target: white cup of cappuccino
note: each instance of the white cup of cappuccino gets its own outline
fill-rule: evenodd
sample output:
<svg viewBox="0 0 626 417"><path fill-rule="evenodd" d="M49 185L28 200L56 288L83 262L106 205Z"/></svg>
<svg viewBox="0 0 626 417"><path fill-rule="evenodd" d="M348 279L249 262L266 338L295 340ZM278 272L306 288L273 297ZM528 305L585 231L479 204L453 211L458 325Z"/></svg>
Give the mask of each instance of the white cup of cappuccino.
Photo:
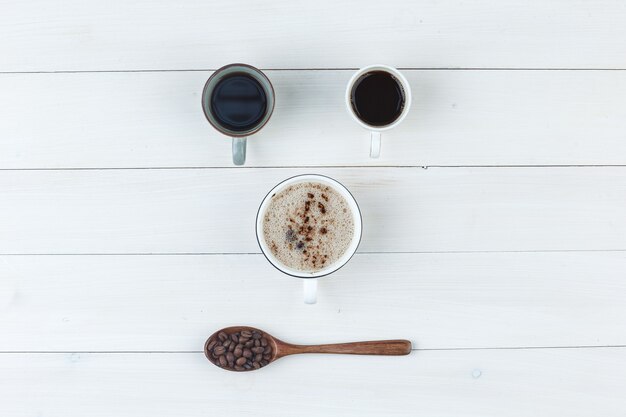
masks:
<svg viewBox="0 0 626 417"><path fill-rule="evenodd" d="M289 178L278 184L265 196L258 210L256 221L256 236L262 253L273 266L285 274L303 279L304 303L315 304L317 299L317 278L331 274L345 265L355 253L361 240L362 230L362 217L356 201L347 188L334 179L322 175L308 174ZM285 256L289 257L300 264L288 265ZM334 246L333 239L341 233L336 241L341 243ZM304 264L310 267L312 262L315 266L310 268L300 267ZM347 226L348 218L352 219L351 227ZM343 233L344 230L350 230L353 234ZM302 194L296 202L296 193ZM320 186L310 190L308 188L316 185ZM327 258L326 249L331 256ZM290 198L289 203L283 201ZM282 198L283 202L276 202Z"/></svg>
<svg viewBox="0 0 626 417"><path fill-rule="evenodd" d="M355 73L348 82L345 94L345 99L347 111L358 124L370 131L371 140L370 157L375 159L380 156L382 132L394 128L404 120L410 109L412 99L410 86L406 78L396 69L387 65L377 64L362 68Z"/></svg>

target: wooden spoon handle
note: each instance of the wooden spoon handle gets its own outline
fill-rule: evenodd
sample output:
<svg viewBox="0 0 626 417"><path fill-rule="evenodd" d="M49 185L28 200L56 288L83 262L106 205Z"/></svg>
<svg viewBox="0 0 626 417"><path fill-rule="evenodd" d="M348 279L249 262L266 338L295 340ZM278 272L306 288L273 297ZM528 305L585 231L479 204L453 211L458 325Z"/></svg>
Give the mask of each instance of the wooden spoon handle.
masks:
<svg viewBox="0 0 626 417"><path fill-rule="evenodd" d="M285 354L314 353L347 354L366 355L408 355L411 351L411 342L407 340L382 340L380 341L370 341L347 343L315 345L289 345Z"/></svg>

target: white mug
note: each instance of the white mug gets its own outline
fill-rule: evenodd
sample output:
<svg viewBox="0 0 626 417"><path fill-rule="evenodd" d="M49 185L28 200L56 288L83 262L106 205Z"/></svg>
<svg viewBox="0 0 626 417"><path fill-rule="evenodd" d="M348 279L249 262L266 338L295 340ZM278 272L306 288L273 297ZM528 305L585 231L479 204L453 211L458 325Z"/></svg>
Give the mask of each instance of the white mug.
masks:
<svg viewBox="0 0 626 417"><path fill-rule="evenodd" d="M371 139L370 158L378 158L380 155L381 141L381 133L394 127L401 123L408 113L411 103L411 92L409 84L405 77L399 71L392 67L385 65L377 64L379 65L372 65L362 68L353 75L348 83L345 96L345 100L348 112L358 124L371 132ZM352 93L358 81L365 75L377 71L388 72L396 81L403 91L404 99L404 104L401 113L394 121L389 124L381 126L374 126L367 123L356 114L352 101Z"/></svg>
<svg viewBox="0 0 626 417"><path fill-rule="evenodd" d="M352 258L358 247L361 239L362 231L362 219L360 210L356 201L347 188L337 181L329 177L313 174L295 176L285 180L277 185L266 195L261 204L257 213L256 224L256 235L258 243L263 254L272 265L280 271L291 276L304 279L303 285L304 302L308 304L315 304L317 297L317 278L328 275L336 271L342 267ZM264 214L271 200L272 196L289 186L301 182L313 182L325 184L344 197L351 211L354 222L354 234L350 244L340 259L326 267L320 270L313 272L307 272L290 268L280 262L272 253L264 238L263 225Z"/></svg>

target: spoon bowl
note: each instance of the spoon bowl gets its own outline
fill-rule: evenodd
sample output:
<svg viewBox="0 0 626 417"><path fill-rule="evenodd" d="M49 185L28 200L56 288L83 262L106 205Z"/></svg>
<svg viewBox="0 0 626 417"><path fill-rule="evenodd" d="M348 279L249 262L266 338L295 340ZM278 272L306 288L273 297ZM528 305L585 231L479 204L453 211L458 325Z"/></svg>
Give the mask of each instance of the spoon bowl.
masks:
<svg viewBox="0 0 626 417"><path fill-rule="evenodd" d="M315 345L298 345L285 342L260 329L248 326L232 326L218 330L209 337L205 343L204 348L205 355L210 362L217 366L230 371L245 372L262 368L285 356L296 354L311 353L352 354L361 355L386 355L390 356L407 355L411 352L411 342L407 340L387 340Z"/></svg>
<svg viewBox="0 0 626 417"><path fill-rule="evenodd" d="M243 372L259 369L254 367L247 369L235 369L234 366L223 366L219 360L219 353L215 352L216 345L223 345L227 341L219 336L225 334L235 347L235 349L231 349L229 344L226 348L224 354L228 355L227 351L230 350L235 358L235 361L243 356L243 350L247 348L249 349L255 346L245 346L251 340L247 340L243 343L239 343L239 340L233 340L232 334L237 335L236 339L242 338L242 332L248 332L252 334L259 333L263 336L259 340L266 340L266 347L269 346L271 350L269 358L265 360L270 363L277 359L277 355L281 341L266 333L259 329L248 326L231 326L219 330L213 333L206 341L204 347L204 353L208 360L215 365L224 369L232 371ZM237 348L240 344L242 352L235 357ZM225 363L228 365L228 358Z"/></svg>

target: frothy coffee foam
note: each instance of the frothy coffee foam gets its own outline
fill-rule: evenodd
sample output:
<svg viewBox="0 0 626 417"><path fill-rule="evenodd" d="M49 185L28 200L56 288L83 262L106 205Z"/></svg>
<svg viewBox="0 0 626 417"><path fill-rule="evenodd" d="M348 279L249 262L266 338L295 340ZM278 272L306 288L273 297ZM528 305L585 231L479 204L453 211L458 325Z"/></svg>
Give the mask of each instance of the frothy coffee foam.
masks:
<svg viewBox="0 0 626 417"><path fill-rule="evenodd" d="M284 265L295 270L310 272L318 271L331 265L341 258L349 247L354 235L354 221L351 210L345 198L328 185L315 182L304 182L291 185L272 196L263 216L263 232L265 241L274 256Z"/></svg>

